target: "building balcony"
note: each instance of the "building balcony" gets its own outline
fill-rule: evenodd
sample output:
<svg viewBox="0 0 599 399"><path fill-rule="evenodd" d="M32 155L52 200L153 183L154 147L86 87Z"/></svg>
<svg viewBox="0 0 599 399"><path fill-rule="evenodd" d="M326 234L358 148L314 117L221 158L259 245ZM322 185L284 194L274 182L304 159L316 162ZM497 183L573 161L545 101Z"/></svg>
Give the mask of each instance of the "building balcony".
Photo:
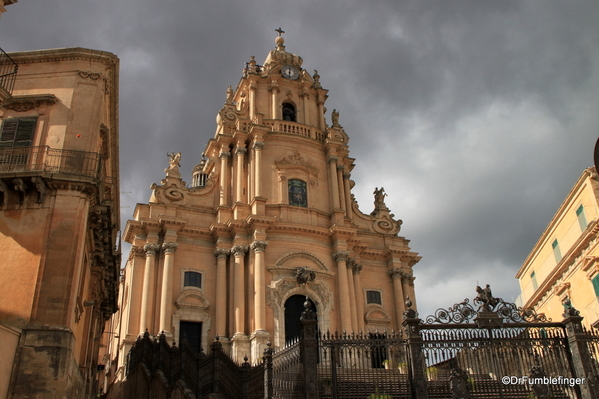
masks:
<svg viewBox="0 0 599 399"><path fill-rule="evenodd" d="M276 132L280 132L297 135L309 138L314 139L320 142L326 142L326 133L314 127L295 122L290 121L270 120L264 120L265 125L271 126L272 131Z"/></svg>
<svg viewBox="0 0 599 399"><path fill-rule="evenodd" d="M95 180L100 178L101 155L98 153L73 150L55 149L48 146L12 148L0 149L0 178L32 176L42 176L48 178L61 178L69 180Z"/></svg>
<svg viewBox="0 0 599 399"><path fill-rule="evenodd" d="M9 103L11 98L16 78L18 66L0 47L0 105L4 104Z"/></svg>

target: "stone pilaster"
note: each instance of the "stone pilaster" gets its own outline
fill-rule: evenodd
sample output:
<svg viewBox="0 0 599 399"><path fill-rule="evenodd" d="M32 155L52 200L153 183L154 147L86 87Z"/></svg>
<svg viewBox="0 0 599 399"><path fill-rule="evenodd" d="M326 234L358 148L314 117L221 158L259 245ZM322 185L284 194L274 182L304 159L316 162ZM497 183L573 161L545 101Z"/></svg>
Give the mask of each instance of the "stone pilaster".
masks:
<svg viewBox="0 0 599 399"><path fill-rule="evenodd" d="M349 257L349 251L341 251L337 250L332 255L333 259L337 262L337 273L339 309L340 309L339 316L339 325L342 331L347 332L351 331L351 314L349 298L349 292L346 261Z"/></svg>
<svg viewBox="0 0 599 399"><path fill-rule="evenodd" d="M395 316L396 320L396 325L399 331L402 324L405 297L404 292L402 288L402 283L404 272L399 268L394 268L389 271L389 275L392 280L394 297Z"/></svg>
<svg viewBox="0 0 599 399"><path fill-rule="evenodd" d="M365 326L364 319L364 302L365 302L361 283L360 274L362 269L362 265L355 262L352 269L352 273L354 282L354 287L356 295L356 311L357 315L356 319L357 321L358 331L364 331Z"/></svg>
<svg viewBox="0 0 599 399"><path fill-rule="evenodd" d="M222 337L226 336L227 303L227 275L226 277L227 270L226 263L230 250L221 248L215 250L215 256L217 260L216 277L216 301L215 306L216 310L215 319L215 335Z"/></svg>

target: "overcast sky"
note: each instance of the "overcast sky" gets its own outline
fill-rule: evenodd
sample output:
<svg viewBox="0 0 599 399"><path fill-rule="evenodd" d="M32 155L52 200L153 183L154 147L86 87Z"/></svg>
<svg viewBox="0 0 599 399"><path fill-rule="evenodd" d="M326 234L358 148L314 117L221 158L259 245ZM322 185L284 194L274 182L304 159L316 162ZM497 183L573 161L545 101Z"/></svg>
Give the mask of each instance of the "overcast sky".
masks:
<svg viewBox="0 0 599 399"><path fill-rule="evenodd" d="M411 240L410 247L424 257L414 268L417 297L421 317L475 295L474 285L490 283L495 295L512 301L520 294L515 274L558 207L584 169L593 165L592 149L599 134L599 1L555 0L411 0L278 1L218 0L22 0L8 7L0 20L0 45L6 52L65 47L83 47L114 52L120 59L121 212L123 224L131 217L135 204L149 201L150 184L162 180L170 151L182 151L182 170L188 182L208 139L214 135L216 113L224 104L227 86L238 84L243 67L253 54L260 64L274 46L275 28L283 27L287 51L303 56L305 69L319 72L323 87L330 90L326 108L340 110L340 120L350 138L350 155L356 159L354 193L364 214L373 211L373 188L383 186L388 194L387 205L403 223L401 235Z"/></svg>

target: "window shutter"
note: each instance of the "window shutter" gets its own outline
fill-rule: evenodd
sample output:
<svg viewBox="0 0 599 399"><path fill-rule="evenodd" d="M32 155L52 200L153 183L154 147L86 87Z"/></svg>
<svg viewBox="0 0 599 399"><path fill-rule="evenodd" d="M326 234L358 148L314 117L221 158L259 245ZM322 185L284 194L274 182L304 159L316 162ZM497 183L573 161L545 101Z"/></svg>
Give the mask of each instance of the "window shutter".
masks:
<svg viewBox="0 0 599 399"><path fill-rule="evenodd" d="M596 296L599 297L599 274L592 279L592 282L595 293Z"/></svg>
<svg viewBox="0 0 599 399"><path fill-rule="evenodd" d="M31 146L35 129L37 118L13 118L4 120L2 126L2 131L0 135L0 148L19 148Z"/></svg>

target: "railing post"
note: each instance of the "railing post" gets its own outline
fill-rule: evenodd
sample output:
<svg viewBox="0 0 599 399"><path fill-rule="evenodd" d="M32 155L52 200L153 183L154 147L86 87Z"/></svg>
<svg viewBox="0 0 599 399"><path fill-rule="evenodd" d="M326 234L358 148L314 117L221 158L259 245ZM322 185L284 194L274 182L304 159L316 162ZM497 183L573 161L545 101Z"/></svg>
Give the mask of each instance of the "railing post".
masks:
<svg viewBox="0 0 599 399"><path fill-rule="evenodd" d="M317 333L317 322L315 313L311 308L311 304L307 297L304 305L305 309L300 319L302 324L303 334L300 344L300 357L302 361L305 395L305 399L318 399L317 365L317 358L318 344L316 335Z"/></svg>
<svg viewBox="0 0 599 399"><path fill-rule="evenodd" d="M561 322L565 325L566 334L568 339L569 349L572 359L575 376L579 378L584 378L584 383L576 385L580 389L581 399L599 399L599 394L597 384L597 376L594 375L592 363L593 359L589 351L582 325L582 321L583 317L579 316L579 311L572 307L566 309L564 315L565 319Z"/></svg>
<svg viewBox="0 0 599 399"><path fill-rule="evenodd" d="M249 372L251 368L250 364L248 362L248 358L246 355L244 358L244 363L240 366L241 372L241 390L242 398L245 399L249 398L249 389L248 385L249 379Z"/></svg>
<svg viewBox="0 0 599 399"><path fill-rule="evenodd" d="M404 320L402 324L407 334L408 342L409 375L411 383L413 398L418 399L428 399L427 382L425 371L424 357L422 351L422 337L420 333L420 320L416 311L411 307L412 303L408 298L406 301L406 310L404 313Z"/></svg>
<svg viewBox="0 0 599 399"><path fill-rule="evenodd" d="M216 335L215 340L211 345L212 355L213 368L212 366L213 373L212 380L212 392L217 393L219 392L220 362L220 357L222 353L222 345L219 341L219 337Z"/></svg>
<svg viewBox="0 0 599 399"><path fill-rule="evenodd" d="M264 399L273 399L273 365L272 361L273 355L273 351L270 341L267 343L267 347L264 351Z"/></svg>

